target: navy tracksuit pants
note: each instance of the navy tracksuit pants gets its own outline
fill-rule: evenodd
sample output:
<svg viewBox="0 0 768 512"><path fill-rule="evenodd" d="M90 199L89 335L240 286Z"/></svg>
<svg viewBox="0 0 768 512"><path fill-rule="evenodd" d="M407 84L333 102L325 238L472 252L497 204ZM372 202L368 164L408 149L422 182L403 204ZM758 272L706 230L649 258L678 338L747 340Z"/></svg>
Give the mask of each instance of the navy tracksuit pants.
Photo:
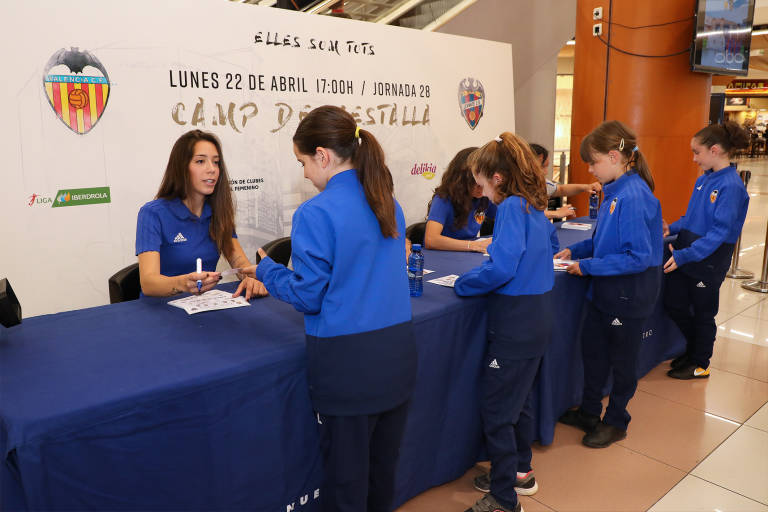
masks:
<svg viewBox="0 0 768 512"><path fill-rule="evenodd" d="M584 388L581 409L588 414L600 416L602 412L603 389L612 370L613 384L610 392L609 403L603 418L604 423L626 430L631 417L627 410L627 405L635 393L637 386L637 360L646 318L620 318L603 312L596 308L592 302L587 302L587 312L582 332L582 352L584 367Z"/></svg>
<svg viewBox="0 0 768 512"><path fill-rule="evenodd" d="M534 435L534 420L532 412L532 399L535 380L541 363L541 356L530 359L513 360L487 355L482 376L481 389L481 413L488 454L491 462L491 482L490 493L505 507L512 509L517 505L517 495L514 487L517 472L527 472L531 470L531 445Z"/></svg>
<svg viewBox="0 0 768 512"><path fill-rule="evenodd" d="M664 305L668 314L676 324L686 339L686 354L691 362L704 369L708 368L713 352L717 329L715 320L719 307L719 289L722 282L713 282L705 281L689 276L678 269L665 275Z"/></svg>
<svg viewBox="0 0 768 512"><path fill-rule="evenodd" d="M407 416L408 402L391 410L376 414L352 416L327 416L318 414L322 453L324 461L324 477L320 492L320 498L323 512L391 512L395 488L395 470Z"/></svg>

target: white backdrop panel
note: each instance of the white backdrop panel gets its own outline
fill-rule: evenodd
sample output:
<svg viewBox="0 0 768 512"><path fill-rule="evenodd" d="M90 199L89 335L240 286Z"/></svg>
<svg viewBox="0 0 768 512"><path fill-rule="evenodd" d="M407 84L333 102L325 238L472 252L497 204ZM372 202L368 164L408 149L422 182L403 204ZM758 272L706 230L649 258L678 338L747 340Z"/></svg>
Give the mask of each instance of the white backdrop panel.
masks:
<svg viewBox="0 0 768 512"><path fill-rule="evenodd" d="M315 193L294 158L291 139L302 113L324 104L342 105L382 142L408 224L424 219L431 194L448 162L459 149L487 142L505 130L514 131L511 46L505 44L215 0L188 0L112 2L86 0L76 3L47 1L3 2L0 13L6 28L0 34L6 68L0 91L6 102L4 123L0 123L3 168L0 276L8 276L21 301L25 317L108 303L107 277L134 261L135 217L141 205L155 197L174 139L189 129L199 128L219 135L237 202L237 230L249 258L267 240L290 234L290 218L297 205ZM74 47L97 58L109 75L109 97L100 119L89 132L77 133L58 118L42 82L45 74L80 76L63 65L45 69L56 51ZM460 110L459 84L468 77L479 81L483 88L483 115L472 129ZM109 203L55 207L57 192L109 186ZM102 74L90 65L79 75L98 76Z"/></svg>

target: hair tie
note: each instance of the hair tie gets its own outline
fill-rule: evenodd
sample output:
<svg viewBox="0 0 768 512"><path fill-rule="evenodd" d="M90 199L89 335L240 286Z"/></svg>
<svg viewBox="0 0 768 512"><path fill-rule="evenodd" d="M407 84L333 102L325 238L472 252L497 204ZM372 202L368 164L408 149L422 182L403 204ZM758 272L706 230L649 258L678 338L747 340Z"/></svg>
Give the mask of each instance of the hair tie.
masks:
<svg viewBox="0 0 768 512"><path fill-rule="evenodd" d="M360 139L360 127L358 126L356 126L355 133L354 137Z"/></svg>
<svg viewBox="0 0 768 512"><path fill-rule="evenodd" d="M637 145L635 145L632 150L633 153L637 152L639 149Z"/></svg>
<svg viewBox="0 0 768 512"><path fill-rule="evenodd" d="M494 140L498 143L502 143L503 141L501 137L496 137Z"/></svg>
<svg viewBox="0 0 768 512"><path fill-rule="evenodd" d="M624 138L621 138L618 149L619 151L623 151L625 145L625 141Z"/></svg>

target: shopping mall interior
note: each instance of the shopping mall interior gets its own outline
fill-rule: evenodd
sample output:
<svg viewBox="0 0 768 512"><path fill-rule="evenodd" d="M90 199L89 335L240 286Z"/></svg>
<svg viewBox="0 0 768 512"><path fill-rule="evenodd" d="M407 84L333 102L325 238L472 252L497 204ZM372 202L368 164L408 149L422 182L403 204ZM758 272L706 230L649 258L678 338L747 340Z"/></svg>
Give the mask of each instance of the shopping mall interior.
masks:
<svg viewBox="0 0 768 512"><path fill-rule="evenodd" d="M0 336L0 510L256 510L267 512L318 511L329 427L311 399L306 369L331 342L392 327L395 321L354 331L359 314L324 339L312 331L334 271L366 279L385 265L339 265L320 254L317 307L289 303L291 284L249 302L232 296L241 279L260 291L256 264L297 281L291 244L295 215L331 182L309 183L310 157L338 164L363 198L351 161L312 143L309 156L298 149L297 126L321 105L332 104L345 116L349 155L376 139L387 151L378 190L392 226L426 225L436 188L456 151L466 146L502 148L507 130L524 139L518 152L531 170L528 183L545 208L542 171L525 142L539 144L550 152L542 164L550 186L581 184L586 188L573 197L549 201L549 210L572 205L570 217L540 223L566 238L579 229L586 244L599 216L587 192L598 177L579 151L584 138L605 121L620 120L638 136L635 148L616 147L598 156L643 154L656 183L650 187L667 224L682 218L703 170L694 160L694 135L707 126L735 121L749 137L723 164L750 203L719 297L714 354L703 378L669 378L670 363L686 343L661 302L654 302L654 318L665 330L644 330L640 351L653 344L655 358L643 373L627 409L632 416L624 437L602 448L586 447L582 430L557 421L582 398L584 366L580 346L589 284L550 265L550 238L539 244L552 298L552 337L561 343L536 359L535 399L542 442L534 441L532 464L537 490L519 495L520 512L768 512L768 0L186 0L107 2L84 0L88 8L52 0L0 6L10 56L0 93L10 104L2 131L14 175L0 189L4 246L0 254L0 317L16 316ZM417 326L413 392L399 401L415 408L395 421L404 440L394 483L398 512L465 512L484 497L474 480L489 471L481 423L480 375L498 363L485 364L489 299L455 294L458 275L494 260L489 239L478 252L469 243L482 241L483 209L476 229L454 249L425 250L426 260L408 277L400 245L388 253L394 279L353 296L401 284L402 325ZM178 202L176 217L194 224L207 244L214 231L200 226L217 182L224 145L230 172L220 203L228 215L218 237L245 255L227 263L215 244L206 277L225 305L195 314L169 297L200 298L203 280L188 269L165 277L157 255L148 274L169 285L162 293L144 294L139 261L157 249L139 249L141 205L167 199L157 191L173 140L196 128L214 133L205 143L217 173L198 182L198 215ZM350 373L327 371L343 395L376 380L379 360ZM305 228L305 239L348 256L326 230ZM422 92L422 96L371 93L371 80ZM398 359L381 340L382 367L400 365L412 352ZM130 267L134 296L126 298L116 278ZM382 300L366 318L377 321L396 310ZM191 156L178 165L186 186L194 172ZM338 311L364 303L339 293ZM263 248L283 246L284 268ZM454 279L426 285L433 268ZM204 78L196 86L177 86L187 75ZM339 46L315 52L315 37ZM345 90L320 90L326 76ZM189 241L179 228L166 246ZM408 381L380 378L381 388ZM361 210L374 219L367 194ZM347 230L338 239L348 241L361 233ZM481 191L464 202L487 202ZM231 89L232 73L247 85ZM632 174L627 166L607 184ZM307 340L321 347L308 357ZM87 60L94 76L80 76ZM111 8L130 21L116 23ZM600 212L613 216L615 203Z"/></svg>

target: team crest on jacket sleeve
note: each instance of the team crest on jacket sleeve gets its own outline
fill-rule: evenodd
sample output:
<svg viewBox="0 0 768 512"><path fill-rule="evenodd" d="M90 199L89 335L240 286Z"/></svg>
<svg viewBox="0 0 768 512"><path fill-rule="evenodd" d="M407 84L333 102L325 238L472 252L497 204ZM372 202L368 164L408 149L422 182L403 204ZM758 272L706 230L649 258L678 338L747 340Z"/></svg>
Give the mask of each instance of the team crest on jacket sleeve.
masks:
<svg viewBox="0 0 768 512"><path fill-rule="evenodd" d="M720 192L716 189L710 193L710 202L713 203L715 202L718 196L718 192Z"/></svg>
<svg viewBox="0 0 768 512"><path fill-rule="evenodd" d="M464 119L472 130L474 130L483 114L485 97L484 88L480 81L473 78L466 78L460 82L458 89L458 96L461 114Z"/></svg>
<svg viewBox="0 0 768 512"><path fill-rule="evenodd" d="M43 86L50 105L57 116L68 128L79 134L86 134L93 128L104 113L110 92L110 82L106 69L96 56L88 51L73 47L68 50L63 48L54 53L48 61L43 74Z"/></svg>
<svg viewBox="0 0 768 512"><path fill-rule="evenodd" d="M609 212L612 215L614 212L617 204L618 198L614 198L611 203L610 205Z"/></svg>

